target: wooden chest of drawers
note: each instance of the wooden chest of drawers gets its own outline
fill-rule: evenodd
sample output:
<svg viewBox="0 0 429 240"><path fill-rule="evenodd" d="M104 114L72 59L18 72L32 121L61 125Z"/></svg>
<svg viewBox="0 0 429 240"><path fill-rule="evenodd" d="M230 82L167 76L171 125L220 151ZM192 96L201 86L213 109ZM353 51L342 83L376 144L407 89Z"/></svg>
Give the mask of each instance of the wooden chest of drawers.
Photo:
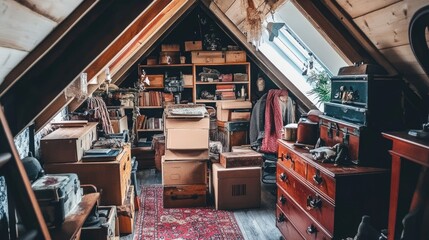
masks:
<svg viewBox="0 0 429 240"><path fill-rule="evenodd" d="M331 163L320 163L313 160L311 154L305 149L294 147L292 142L279 140L279 144L277 168L277 220L276 224L286 239L339 239L354 236L363 215L370 215L375 228L382 229L387 227L389 173L387 169L369 167L347 166L335 166Z"/></svg>
<svg viewBox="0 0 429 240"><path fill-rule="evenodd" d="M108 205L122 205L126 196L127 190L130 183L131 171L131 160L130 147L126 145L115 161L82 162L68 163L44 164L44 168L47 173L76 173L78 176L81 184L94 184L101 193L100 204L105 206Z"/></svg>

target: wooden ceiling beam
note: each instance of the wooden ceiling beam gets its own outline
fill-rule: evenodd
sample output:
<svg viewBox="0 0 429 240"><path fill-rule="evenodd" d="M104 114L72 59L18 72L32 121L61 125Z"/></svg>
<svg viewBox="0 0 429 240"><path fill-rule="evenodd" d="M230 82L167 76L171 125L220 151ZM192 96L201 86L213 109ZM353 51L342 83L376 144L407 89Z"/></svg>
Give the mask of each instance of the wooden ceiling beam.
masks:
<svg viewBox="0 0 429 240"><path fill-rule="evenodd" d="M194 5L195 7L196 0L182 0L178 1L177 0L175 5L171 5L169 9L165 9L166 11L155 19L153 24L139 34L139 35L129 47L126 51L124 51L118 59L111 65L112 67L111 71L113 80L114 83L119 84L124 80L132 69L133 66L146 54L150 53L155 48L157 43L173 29L175 25L179 23L181 18L185 16L188 11L189 13Z"/></svg>
<svg viewBox="0 0 429 240"><path fill-rule="evenodd" d="M11 71L5 78L0 87L0 96L4 94L16 81L20 78L38 61L69 31L96 3L100 0L85 0L59 25L35 48L15 67Z"/></svg>
<svg viewBox="0 0 429 240"><path fill-rule="evenodd" d="M1 103L3 104L6 117L11 124L11 131L14 136L24 129L28 124L35 120L46 107L61 94L61 92L109 46L113 43L119 34L125 29L140 15L142 11L148 7L151 1L134 1L107 0L101 1L86 14L55 46L14 84L0 99Z"/></svg>

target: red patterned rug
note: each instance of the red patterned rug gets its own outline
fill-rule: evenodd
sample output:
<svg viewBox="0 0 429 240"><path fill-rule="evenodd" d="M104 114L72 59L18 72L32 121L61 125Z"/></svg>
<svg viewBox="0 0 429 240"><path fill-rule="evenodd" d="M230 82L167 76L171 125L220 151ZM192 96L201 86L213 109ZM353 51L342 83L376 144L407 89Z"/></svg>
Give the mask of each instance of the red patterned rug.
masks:
<svg viewBox="0 0 429 240"><path fill-rule="evenodd" d="M134 240L159 239L243 239L242 235L233 213L221 210L216 210L212 207L196 208L173 208L163 209L163 189L161 185L151 185L149 186L144 186L141 191L141 206L136 218L134 236Z"/></svg>

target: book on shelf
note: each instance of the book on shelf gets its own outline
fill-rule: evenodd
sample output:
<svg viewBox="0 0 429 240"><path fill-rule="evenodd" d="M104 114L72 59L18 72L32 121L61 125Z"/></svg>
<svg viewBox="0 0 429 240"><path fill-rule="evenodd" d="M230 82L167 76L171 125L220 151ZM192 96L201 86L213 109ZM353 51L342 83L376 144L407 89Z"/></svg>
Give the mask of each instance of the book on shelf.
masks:
<svg viewBox="0 0 429 240"><path fill-rule="evenodd" d="M222 85L216 85L216 90L231 89L235 89L235 85L233 84L224 84Z"/></svg>
<svg viewBox="0 0 429 240"><path fill-rule="evenodd" d="M145 130L143 129L154 130L162 130L163 128L163 120L162 118L158 118L153 117L149 118L145 118L143 123L141 123L138 128L138 129Z"/></svg>
<svg viewBox="0 0 429 240"><path fill-rule="evenodd" d="M163 96L162 92L158 91L148 91L144 92L140 92L139 95L139 105L142 106L162 106L162 102Z"/></svg>

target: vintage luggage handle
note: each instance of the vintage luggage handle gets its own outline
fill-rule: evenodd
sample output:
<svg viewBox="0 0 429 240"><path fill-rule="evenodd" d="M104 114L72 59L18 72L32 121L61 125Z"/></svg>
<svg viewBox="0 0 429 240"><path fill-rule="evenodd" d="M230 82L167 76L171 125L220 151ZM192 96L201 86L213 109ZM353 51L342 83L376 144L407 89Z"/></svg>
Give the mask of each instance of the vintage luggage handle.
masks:
<svg viewBox="0 0 429 240"><path fill-rule="evenodd" d="M285 199L284 195L281 195L279 199L279 201L283 206L286 202L286 197Z"/></svg>
<svg viewBox="0 0 429 240"><path fill-rule="evenodd" d="M307 228L306 232L309 234L314 234L318 232L316 228L317 227L315 227L312 225L311 225Z"/></svg>
<svg viewBox="0 0 429 240"><path fill-rule="evenodd" d="M333 137L333 130L336 129L336 136L338 137L340 134L340 128L338 124L339 123L335 123L329 122L328 125L328 137L332 139Z"/></svg>
<svg viewBox="0 0 429 240"><path fill-rule="evenodd" d="M323 179L320 174L320 170L316 170L315 176L314 174L313 177L313 181L318 185L320 185L323 181Z"/></svg>
<svg viewBox="0 0 429 240"><path fill-rule="evenodd" d="M285 174L284 172L280 174L279 177L283 182L286 182L288 177L287 178L286 172Z"/></svg>
<svg viewBox="0 0 429 240"><path fill-rule="evenodd" d="M283 213L280 213L277 219L277 222L281 223L279 222L285 222L286 221L286 217L285 216Z"/></svg>
<svg viewBox="0 0 429 240"><path fill-rule="evenodd" d="M317 194L314 198L311 195L307 196L307 209L321 209L322 205L322 200L319 195L318 197Z"/></svg>

